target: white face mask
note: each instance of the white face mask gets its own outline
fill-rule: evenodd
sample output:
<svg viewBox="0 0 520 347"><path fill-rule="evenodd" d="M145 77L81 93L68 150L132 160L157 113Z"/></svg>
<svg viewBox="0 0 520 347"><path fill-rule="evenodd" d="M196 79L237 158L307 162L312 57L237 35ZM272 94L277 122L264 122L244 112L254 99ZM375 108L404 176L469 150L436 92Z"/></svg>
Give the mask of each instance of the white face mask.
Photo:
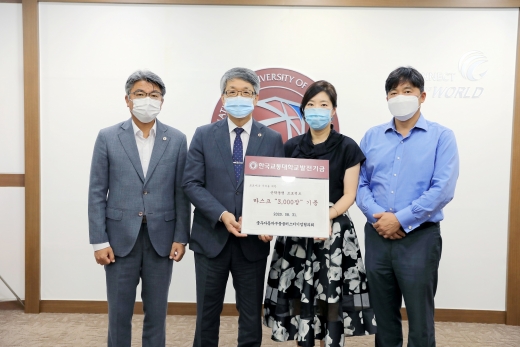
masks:
<svg viewBox="0 0 520 347"><path fill-rule="evenodd" d="M417 96L413 95L399 95L388 100L388 106L391 113L396 119L402 121L406 121L413 117L413 116L419 108L419 101Z"/></svg>
<svg viewBox="0 0 520 347"><path fill-rule="evenodd" d="M157 116L160 112L161 108L161 100L154 100L149 97L138 99L132 99L133 104L132 113L137 119L143 123L149 123L153 121Z"/></svg>

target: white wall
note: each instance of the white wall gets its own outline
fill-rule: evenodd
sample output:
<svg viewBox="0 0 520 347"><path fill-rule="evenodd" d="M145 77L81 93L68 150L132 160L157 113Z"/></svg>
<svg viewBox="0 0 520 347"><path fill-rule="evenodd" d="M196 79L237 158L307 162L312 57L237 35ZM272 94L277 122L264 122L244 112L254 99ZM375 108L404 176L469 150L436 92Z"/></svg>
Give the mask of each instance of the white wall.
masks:
<svg viewBox="0 0 520 347"><path fill-rule="evenodd" d="M40 3L42 182L42 299L85 300L105 300L104 271L94 262L92 248L88 243L87 194L91 153L98 129L129 118L124 99L124 83L131 72L139 68L147 68L162 76L168 88L160 120L181 129L191 139L196 127L208 123L219 97L219 79L231 67L244 66L254 69L282 67L300 72L315 80L326 79L336 86L339 96L338 112L342 132L359 141L368 128L391 119L385 102L384 82L390 71L401 65L413 65L427 77L440 72L446 81L426 81L428 96L423 108L424 116L454 129L458 140L461 160L461 173L455 199L445 210L446 220L442 224L444 248L436 307L493 310L505 310L506 257L512 112L518 10L329 8L64 4ZM175 266L169 301L195 302L193 254L189 251L184 260ZM465 79L458 66L460 58L472 50L481 51L488 61L474 72L478 74L488 71L478 82ZM470 88L470 97L477 87L483 90L479 98L433 97L440 87ZM356 206L351 210L358 232L363 230L364 219ZM234 302L234 294L230 285L226 297L227 302Z"/></svg>
<svg viewBox="0 0 520 347"><path fill-rule="evenodd" d="M0 85L0 93L2 100L0 104L0 119L2 127L2 133L0 137L0 147L2 151L0 162L0 174L24 174L24 125L23 102L23 48L22 25L22 4L14 4L0 3L0 71L3 81ZM0 230L0 274L20 297L24 299L24 265L24 239L25 235L24 216L24 188L0 187L0 219L2 223ZM4 284L0 282L0 300L14 300L15 298Z"/></svg>

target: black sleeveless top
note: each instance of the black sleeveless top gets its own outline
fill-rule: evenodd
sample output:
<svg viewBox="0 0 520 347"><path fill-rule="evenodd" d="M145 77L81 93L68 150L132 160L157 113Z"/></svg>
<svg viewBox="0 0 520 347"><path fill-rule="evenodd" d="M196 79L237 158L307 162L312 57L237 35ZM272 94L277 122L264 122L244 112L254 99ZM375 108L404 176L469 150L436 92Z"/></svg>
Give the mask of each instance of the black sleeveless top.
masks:
<svg viewBox="0 0 520 347"><path fill-rule="evenodd" d="M354 140L331 129L331 133L325 142L315 145L312 142L312 137L310 130L304 134L290 139L284 144L285 156L292 158L315 159L325 159L329 160L329 201L335 203L344 195L344 186L343 182L345 173L347 169L365 161L365 157L360 148Z"/></svg>

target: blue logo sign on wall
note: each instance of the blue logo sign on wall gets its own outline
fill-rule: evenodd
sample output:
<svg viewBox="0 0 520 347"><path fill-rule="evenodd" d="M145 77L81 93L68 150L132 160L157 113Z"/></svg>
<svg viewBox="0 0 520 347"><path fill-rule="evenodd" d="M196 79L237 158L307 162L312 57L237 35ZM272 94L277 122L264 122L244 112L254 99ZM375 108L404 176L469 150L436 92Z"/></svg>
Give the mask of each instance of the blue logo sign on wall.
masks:
<svg viewBox="0 0 520 347"><path fill-rule="evenodd" d="M459 62L459 70L462 76L466 79L471 81L475 81L479 80L484 77L487 72L486 64L488 61L481 51L470 51L462 56Z"/></svg>

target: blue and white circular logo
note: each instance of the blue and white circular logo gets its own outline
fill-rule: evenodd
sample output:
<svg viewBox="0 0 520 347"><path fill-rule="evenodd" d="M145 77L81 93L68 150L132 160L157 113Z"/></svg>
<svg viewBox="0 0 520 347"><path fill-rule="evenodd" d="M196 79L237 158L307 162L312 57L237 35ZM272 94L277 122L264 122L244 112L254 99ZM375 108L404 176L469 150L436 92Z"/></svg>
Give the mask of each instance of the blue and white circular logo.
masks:
<svg viewBox="0 0 520 347"><path fill-rule="evenodd" d="M487 59L482 52L478 51L470 51L462 56L459 62L459 70L462 76L466 79L471 81L475 81L479 80L485 76L487 72Z"/></svg>

